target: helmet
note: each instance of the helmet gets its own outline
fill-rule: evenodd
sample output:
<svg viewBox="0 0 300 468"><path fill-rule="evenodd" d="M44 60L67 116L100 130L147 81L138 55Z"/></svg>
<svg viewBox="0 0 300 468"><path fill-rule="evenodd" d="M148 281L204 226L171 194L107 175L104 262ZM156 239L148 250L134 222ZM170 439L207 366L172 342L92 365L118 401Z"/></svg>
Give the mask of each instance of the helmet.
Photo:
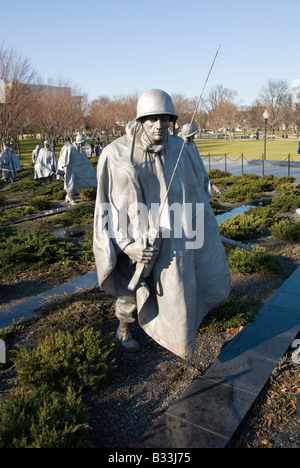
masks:
<svg viewBox="0 0 300 468"><path fill-rule="evenodd" d="M171 97L165 92L159 89L152 89L142 94L138 101L137 106L137 114L136 118L137 120L150 115L169 115L171 120L175 121L179 117L175 113L173 103Z"/></svg>
<svg viewBox="0 0 300 468"><path fill-rule="evenodd" d="M78 134L76 137L76 141L75 139L76 144L85 143L86 141L86 137L82 134Z"/></svg>
<svg viewBox="0 0 300 468"><path fill-rule="evenodd" d="M192 136L197 132L197 128L192 124L191 124L188 123L183 125L181 130L180 135L183 138L187 138Z"/></svg>

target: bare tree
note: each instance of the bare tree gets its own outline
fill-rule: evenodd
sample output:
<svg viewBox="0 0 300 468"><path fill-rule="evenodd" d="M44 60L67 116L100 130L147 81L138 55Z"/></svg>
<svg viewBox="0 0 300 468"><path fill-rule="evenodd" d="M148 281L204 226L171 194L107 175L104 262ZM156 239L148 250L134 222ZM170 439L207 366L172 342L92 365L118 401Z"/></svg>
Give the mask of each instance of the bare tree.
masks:
<svg viewBox="0 0 300 468"><path fill-rule="evenodd" d="M225 135L228 134L226 130L234 128L237 122L237 113L238 109L234 101L237 95L236 91L225 88L221 85L217 85L210 91L207 97L206 102L208 112L209 116L209 122L215 133L217 139L217 135L219 128L225 128Z"/></svg>
<svg viewBox="0 0 300 468"><path fill-rule="evenodd" d="M0 104L0 140L1 144L7 143L12 139L17 141L19 133L22 133L22 129L26 122L26 112L36 97L32 91L31 86L36 81L36 73L33 69L29 60L20 56L11 48L7 48L2 44L0 47L0 78L4 84L5 88L5 97L4 102Z"/></svg>
<svg viewBox="0 0 300 468"><path fill-rule="evenodd" d="M283 80L269 80L266 86L263 87L260 96L261 102L264 107L268 110L269 116L269 123L271 127L272 131L272 137L274 134L275 128L282 123L282 112L286 98L288 89L287 81Z"/></svg>
<svg viewBox="0 0 300 468"><path fill-rule="evenodd" d="M84 105L85 101L84 96L81 96L76 88L72 88L69 82L59 78L57 80L49 79L47 85L39 85L36 89L38 96L34 104L31 108L31 125L37 133L40 133L43 139L49 139L54 147L60 137L65 138L74 134L84 126Z"/></svg>

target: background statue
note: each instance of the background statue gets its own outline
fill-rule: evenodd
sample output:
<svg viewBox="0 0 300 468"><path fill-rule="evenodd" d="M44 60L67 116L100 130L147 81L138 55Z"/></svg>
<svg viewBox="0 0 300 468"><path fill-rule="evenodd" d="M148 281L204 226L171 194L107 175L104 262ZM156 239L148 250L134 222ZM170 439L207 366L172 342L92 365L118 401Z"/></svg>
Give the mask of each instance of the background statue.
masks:
<svg viewBox="0 0 300 468"><path fill-rule="evenodd" d="M206 178L199 152L195 158L195 149L187 145L183 146L183 139L168 131L170 123L174 126L177 119L171 97L162 90L154 89L143 94L138 101L136 119L127 125L126 134L110 144L103 150L97 169L98 183L94 225L94 251L100 287L116 296L116 315L119 320L117 338L128 351L139 351L139 345L131 335L129 326L137 319L144 331L158 343L179 356L186 358L194 353L196 333L201 322L208 311L227 298L230 291L230 272L216 219L208 199ZM172 216L171 208L179 208L182 215L179 235L176 215ZM193 226L199 218L202 237L186 223L189 218ZM143 273L135 286L132 282L133 276L138 269ZM139 216L144 209L145 217ZM182 158L177 159L182 150Z"/></svg>
<svg viewBox="0 0 300 468"><path fill-rule="evenodd" d="M38 144L34 150L33 149L32 156L32 163L35 165L39 151L40 151L40 147Z"/></svg>
<svg viewBox="0 0 300 468"><path fill-rule="evenodd" d="M49 141L45 140L44 144L44 148L40 149L37 156L34 168L34 179L40 179L44 182L51 182L56 178L57 162L55 153L52 149Z"/></svg>
<svg viewBox="0 0 300 468"><path fill-rule="evenodd" d="M96 173L85 151L84 147L86 143L86 137L81 134L76 136L75 144L68 143L62 148L59 159L57 173L59 177L64 176L64 188L67 193L65 200L72 205L76 204L74 197L75 191L86 188L95 188L97 185L97 180Z"/></svg>
<svg viewBox="0 0 300 468"><path fill-rule="evenodd" d="M13 158L14 163L16 168L16 172L21 172L22 170L22 169L19 157L17 155L15 152L13 147L11 147L10 150L11 153Z"/></svg>
<svg viewBox="0 0 300 468"><path fill-rule="evenodd" d="M13 155L10 151L9 147L6 145L4 145L3 150L0 154L0 169L2 173L2 179L6 180L8 182L14 183L16 177L17 167L14 160Z"/></svg>

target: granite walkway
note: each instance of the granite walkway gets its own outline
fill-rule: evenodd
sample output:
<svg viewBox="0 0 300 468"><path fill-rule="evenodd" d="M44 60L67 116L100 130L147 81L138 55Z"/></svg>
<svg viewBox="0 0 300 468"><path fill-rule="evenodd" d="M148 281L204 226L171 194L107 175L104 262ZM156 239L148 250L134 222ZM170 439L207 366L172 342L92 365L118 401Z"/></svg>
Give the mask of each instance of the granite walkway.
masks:
<svg viewBox="0 0 300 468"><path fill-rule="evenodd" d="M32 298L26 301L21 302L18 304L4 310L0 310L0 328L4 328L10 326L15 320L15 322L35 316L37 314L35 309L43 304L43 303L56 296L61 296L71 294L83 289L92 288L98 284L97 273L93 271L76 279L56 287Z"/></svg>
<svg viewBox="0 0 300 468"><path fill-rule="evenodd" d="M254 321L247 324L243 329L221 352L202 377L195 379L182 397L172 404L143 437L138 447L149 448L222 448L230 447L240 427L279 361L294 340L300 329L300 266L259 311Z"/></svg>

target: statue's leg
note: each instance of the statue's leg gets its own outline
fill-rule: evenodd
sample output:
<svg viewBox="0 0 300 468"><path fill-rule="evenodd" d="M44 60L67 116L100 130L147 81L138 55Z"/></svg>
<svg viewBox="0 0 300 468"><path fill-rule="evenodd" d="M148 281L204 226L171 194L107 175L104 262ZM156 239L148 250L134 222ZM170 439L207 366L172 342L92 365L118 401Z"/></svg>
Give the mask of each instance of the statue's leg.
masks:
<svg viewBox="0 0 300 468"><path fill-rule="evenodd" d="M125 349L131 352L136 352L140 350L140 346L138 342L134 339L132 337L130 333L130 324L135 322L136 303L134 297L119 297L116 302L116 316L119 320L119 326L117 330L116 336L117 338Z"/></svg>

